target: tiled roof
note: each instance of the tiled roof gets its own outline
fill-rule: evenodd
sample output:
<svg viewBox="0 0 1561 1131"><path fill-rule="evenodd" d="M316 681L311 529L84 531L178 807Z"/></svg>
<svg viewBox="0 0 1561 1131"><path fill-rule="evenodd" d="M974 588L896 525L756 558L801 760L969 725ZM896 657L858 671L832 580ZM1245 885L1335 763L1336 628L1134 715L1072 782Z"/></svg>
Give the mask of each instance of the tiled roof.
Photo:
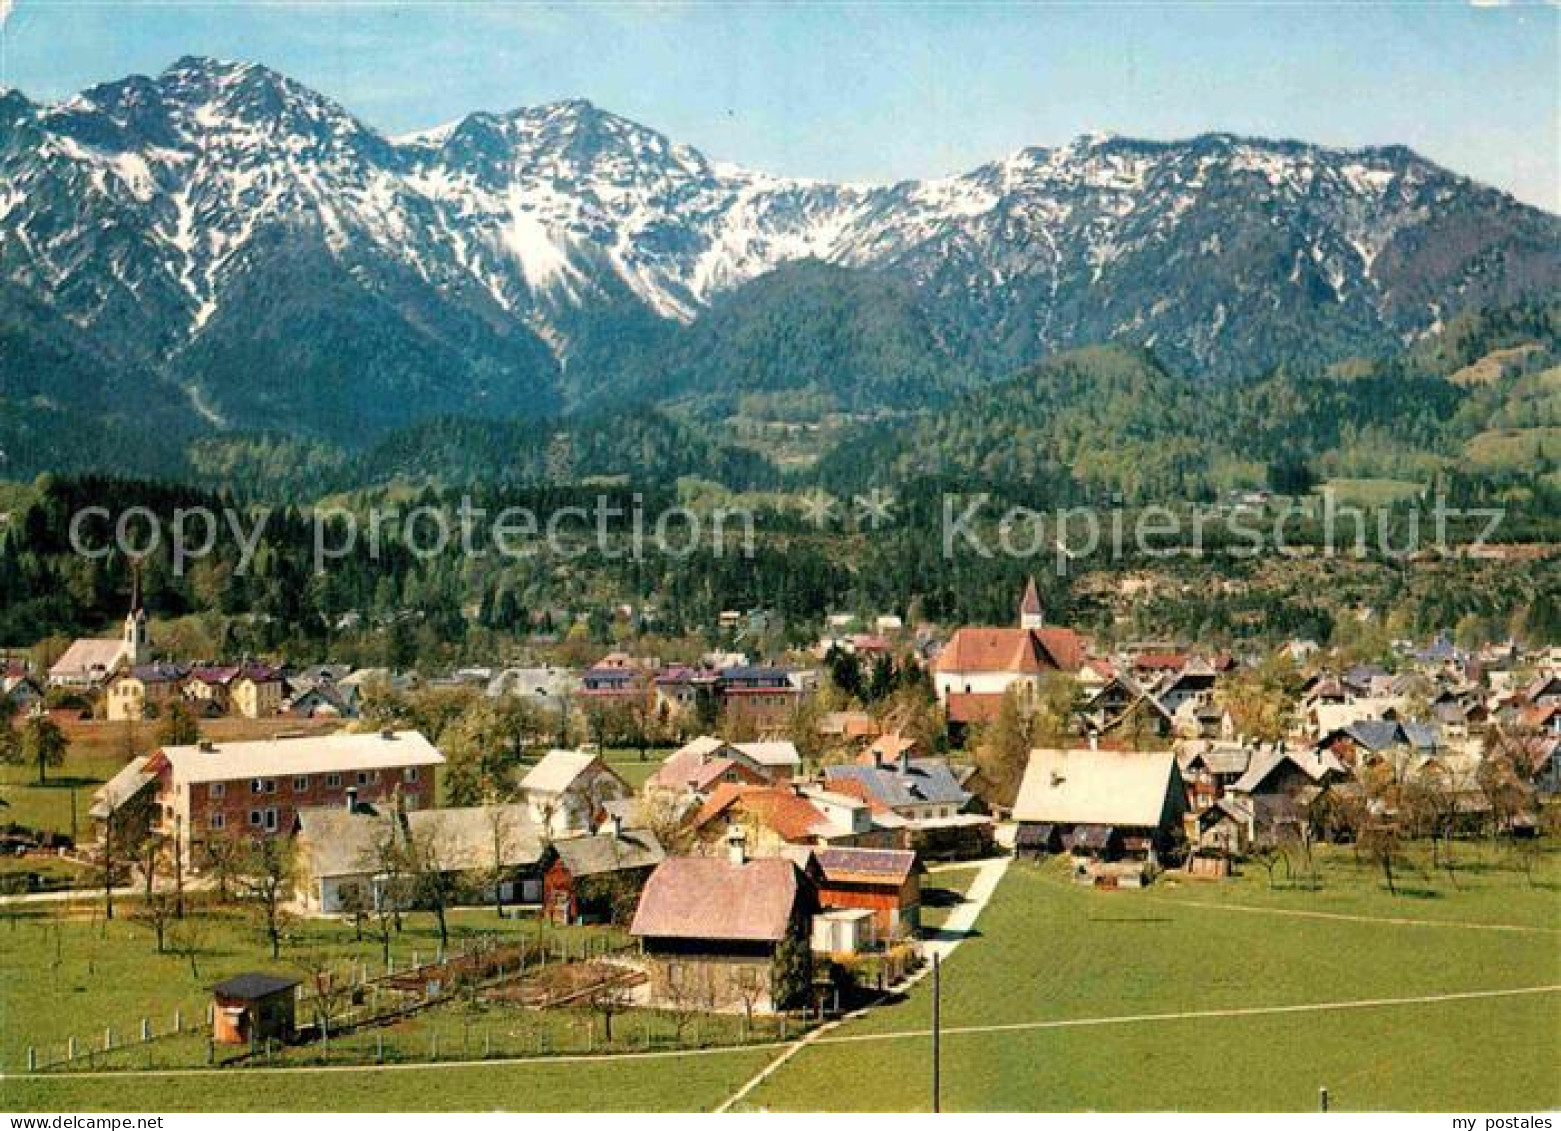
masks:
<svg viewBox="0 0 1561 1131"><path fill-rule="evenodd" d="M893 808L927 804L948 804L961 807L970 800L970 795L962 789L947 763L940 759L912 760L906 772L901 772L897 764L872 765L852 764L826 767L826 781L832 789L838 781L859 781L871 798Z"/></svg>
<svg viewBox="0 0 1561 1131"><path fill-rule="evenodd" d="M654 867L665 858L665 851L653 833L645 829L625 829L616 834L609 832L557 840L552 847L569 872L576 877L607 874L622 870Z"/></svg>
<svg viewBox="0 0 1561 1131"><path fill-rule="evenodd" d="M789 788L751 786L722 783L700 809L693 822L697 828L737 805L783 839L794 842L805 841L831 827L825 815L809 801Z"/></svg>
<svg viewBox="0 0 1561 1131"><path fill-rule="evenodd" d="M800 893L799 874L791 860L759 857L739 864L721 857L677 857L664 860L647 881L630 930L637 937L776 942L786 935Z"/></svg>
<svg viewBox="0 0 1561 1131"><path fill-rule="evenodd" d="M949 721L966 724L990 722L998 716L1004 696L1000 694L968 693L952 693L948 695L947 709Z"/></svg>
<svg viewBox="0 0 1561 1131"><path fill-rule="evenodd" d="M827 848L814 850L813 857L822 875L827 881L903 885L916 868L916 852L903 850L850 848Z"/></svg>

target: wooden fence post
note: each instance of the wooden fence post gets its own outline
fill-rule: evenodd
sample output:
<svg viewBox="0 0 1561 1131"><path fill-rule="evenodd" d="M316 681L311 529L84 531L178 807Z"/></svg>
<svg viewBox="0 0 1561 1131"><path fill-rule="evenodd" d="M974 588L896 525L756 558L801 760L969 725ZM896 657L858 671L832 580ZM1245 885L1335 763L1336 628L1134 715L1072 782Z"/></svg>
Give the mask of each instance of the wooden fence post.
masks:
<svg viewBox="0 0 1561 1131"><path fill-rule="evenodd" d="M175 1034L181 1034L183 1030L182 1023L182 1009L176 1009L174 1013L174 1019L173 1026Z"/></svg>
<svg viewBox="0 0 1561 1131"><path fill-rule="evenodd" d="M111 1027L105 1027L104 1038L104 1050L108 1051L112 1049L112 1031Z"/></svg>
<svg viewBox="0 0 1561 1131"><path fill-rule="evenodd" d="M67 1062L72 1062L76 1058L77 1052L77 1041L75 1036L69 1036L67 1042Z"/></svg>
<svg viewBox="0 0 1561 1131"><path fill-rule="evenodd" d="M151 1040L151 1031L150 1020L144 1017L141 1021L141 1036L140 1038L143 1043Z"/></svg>
<svg viewBox="0 0 1561 1131"><path fill-rule="evenodd" d="M27 1071L31 1073L36 1071L37 1066L36 1049L32 1046L28 1046L27 1053Z"/></svg>

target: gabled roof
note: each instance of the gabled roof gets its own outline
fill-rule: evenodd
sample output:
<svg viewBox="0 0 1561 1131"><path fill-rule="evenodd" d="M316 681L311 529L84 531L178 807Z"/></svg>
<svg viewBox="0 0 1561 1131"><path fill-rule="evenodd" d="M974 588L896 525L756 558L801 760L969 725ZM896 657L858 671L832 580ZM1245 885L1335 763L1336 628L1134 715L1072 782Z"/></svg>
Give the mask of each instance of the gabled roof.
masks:
<svg viewBox="0 0 1561 1131"><path fill-rule="evenodd" d="M1264 749L1254 756L1246 773L1230 787L1232 792L1249 795L1259 791L1271 776L1283 765L1294 765L1316 784L1330 777L1341 776L1345 773L1343 766L1331 753L1320 747L1304 755L1280 745Z"/></svg>
<svg viewBox="0 0 1561 1131"><path fill-rule="evenodd" d="M824 813L804 797L800 796L791 788L755 786L724 783L718 786L692 820L697 829L737 805L783 839L792 842L804 842L816 835L826 835L833 827Z"/></svg>
<svg viewBox="0 0 1561 1131"><path fill-rule="evenodd" d="M587 751L552 749L525 776L520 783L521 791L557 794L565 793L589 770L600 763L599 756Z"/></svg>
<svg viewBox="0 0 1561 1131"><path fill-rule="evenodd" d="M1044 646L1040 633L1060 631L1001 627L964 627L958 629L935 661L935 670L944 673L973 672L1005 672L1019 674L1037 674L1062 667Z"/></svg>
<svg viewBox="0 0 1561 1131"><path fill-rule="evenodd" d="M1108 752L1084 749L1033 749L1013 810L1016 821L1143 827L1156 827L1180 788L1180 775L1172 752Z"/></svg>
<svg viewBox="0 0 1561 1131"><path fill-rule="evenodd" d="M778 942L787 934L802 888L799 874L793 862L778 858L759 858L740 863L717 857L675 857L664 860L646 882L630 931L637 937L732 941Z"/></svg>
<svg viewBox="0 0 1561 1131"><path fill-rule="evenodd" d="M82 638L74 641L50 668L50 677L65 677L112 669L125 653L124 643L116 638Z"/></svg>
<svg viewBox="0 0 1561 1131"><path fill-rule="evenodd" d="M789 741L762 741L760 742L746 742L733 744L735 749L761 766L773 769L798 767L801 763L800 753L794 743Z"/></svg>
<svg viewBox="0 0 1561 1131"><path fill-rule="evenodd" d="M917 857L915 851L884 849L850 848L825 848L813 850L812 858L825 881L835 882L903 885L917 868Z"/></svg>
<svg viewBox="0 0 1561 1131"><path fill-rule="evenodd" d="M1252 749L1240 743L1210 741L1188 745L1180 764L1186 769L1201 764L1209 773L1225 775L1246 773L1252 759Z"/></svg>
<svg viewBox="0 0 1561 1131"><path fill-rule="evenodd" d="M939 759L911 760L906 771L902 772L896 762L879 765L857 763L825 767L825 781L832 787L841 782L850 781L859 783L869 798L891 808L930 804L946 804L961 807L969 801L971 795L962 788L946 761Z"/></svg>
<svg viewBox="0 0 1561 1131"><path fill-rule="evenodd" d="M156 778L155 769L149 768L150 756L136 756L96 791L89 813L91 817L101 820L106 819Z"/></svg>
<svg viewBox="0 0 1561 1131"><path fill-rule="evenodd" d="M616 834L609 832L557 840L552 845L553 850L573 877L609 874L616 871L652 867L665 860L665 851L653 833L644 829L625 829Z"/></svg>

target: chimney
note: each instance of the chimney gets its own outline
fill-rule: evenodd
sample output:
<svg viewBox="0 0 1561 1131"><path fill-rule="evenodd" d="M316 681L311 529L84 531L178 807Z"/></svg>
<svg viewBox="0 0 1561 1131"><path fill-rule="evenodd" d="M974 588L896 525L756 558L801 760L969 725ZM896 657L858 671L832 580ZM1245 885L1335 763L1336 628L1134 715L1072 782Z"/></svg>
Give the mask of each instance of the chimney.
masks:
<svg viewBox="0 0 1561 1131"><path fill-rule="evenodd" d="M349 786L346 790L346 808L349 813L355 812L357 807L358 795L358 789L354 786Z"/></svg>
<svg viewBox="0 0 1561 1131"><path fill-rule="evenodd" d="M610 814L607 823L607 832L614 839L621 839L623 830L622 819L618 814Z"/></svg>
<svg viewBox="0 0 1561 1131"><path fill-rule="evenodd" d="M387 727L381 730L381 738L388 741L396 738L396 732L392 729Z"/></svg>
<svg viewBox="0 0 1561 1131"><path fill-rule="evenodd" d="M910 753L908 749L904 749L899 753L898 760L898 769L901 774L908 774L910 767Z"/></svg>
<svg viewBox="0 0 1561 1131"><path fill-rule="evenodd" d="M738 826L734 825L728 830L727 837L728 858L732 864L741 866L747 862L746 847L746 836L743 830Z"/></svg>
<svg viewBox="0 0 1561 1131"><path fill-rule="evenodd" d="M1099 747L1099 737L1098 732L1091 730L1088 735L1088 742L1090 751L1098 751Z"/></svg>
<svg viewBox="0 0 1561 1131"><path fill-rule="evenodd" d="M213 753L215 750L215 744L210 740L202 739L198 741L198 750L204 753Z"/></svg>
<svg viewBox="0 0 1561 1131"><path fill-rule="evenodd" d="M873 756L873 765L877 768L882 768L883 762L883 751L875 746L872 752Z"/></svg>

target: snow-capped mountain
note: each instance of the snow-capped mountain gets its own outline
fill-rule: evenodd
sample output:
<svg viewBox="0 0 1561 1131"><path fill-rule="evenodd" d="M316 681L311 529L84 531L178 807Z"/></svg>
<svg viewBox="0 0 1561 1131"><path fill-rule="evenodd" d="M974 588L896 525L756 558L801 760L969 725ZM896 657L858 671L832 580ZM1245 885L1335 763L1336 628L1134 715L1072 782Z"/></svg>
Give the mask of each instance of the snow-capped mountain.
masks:
<svg viewBox="0 0 1561 1131"><path fill-rule="evenodd" d="M1556 292L1561 281L1561 221L1396 148L1347 151L1213 135L1167 144L1088 136L1056 149L1027 149L957 177L873 187L794 180L712 163L696 150L579 100L469 118L399 140L385 137L321 95L261 66L185 58L154 78L132 76L51 106L0 93L0 395L48 410L92 403L130 372L154 374L170 417L193 412L196 426L286 427L349 439L434 412L488 415L546 412L600 396L622 371L654 369L658 349L725 296L788 262L812 257L907 283L942 324L958 326L974 367L996 375L1059 347L1118 338L1149 344L1181 370L1235 374L1294 358L1382 352L1423 334L1459 310Z"/></svg>

